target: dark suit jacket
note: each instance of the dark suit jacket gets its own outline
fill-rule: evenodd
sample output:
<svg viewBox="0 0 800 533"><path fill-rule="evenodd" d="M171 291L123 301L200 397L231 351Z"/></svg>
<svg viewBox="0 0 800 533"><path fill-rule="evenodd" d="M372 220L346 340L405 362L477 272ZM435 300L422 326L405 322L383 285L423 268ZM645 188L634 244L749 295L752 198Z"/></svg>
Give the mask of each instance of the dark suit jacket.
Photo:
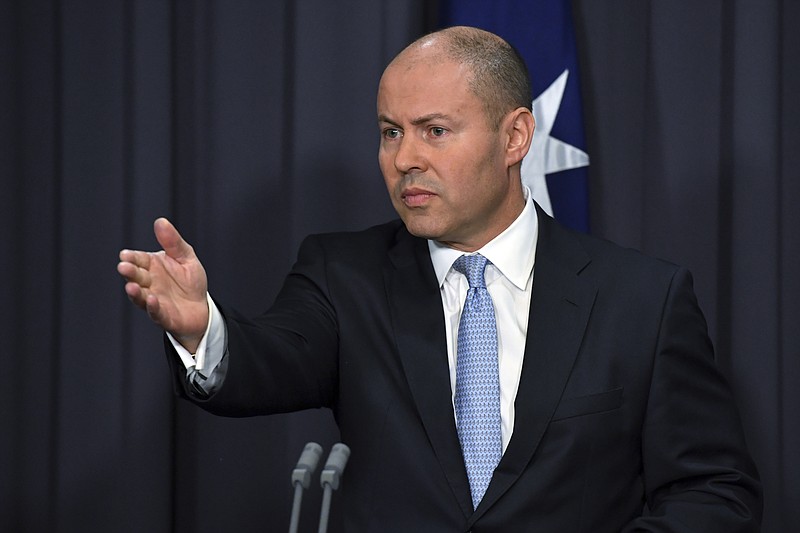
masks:
<svg viewBox="0 0 800 533"><path fill-rule="evenodd" d="M251 321L222 306L228 329L227 376L220 390L208 400L193 400L211 412L229 416L245 416L330 406L352 454L341 488L346 531L603 532L636 531L736 532L757 531L761 513L760 484L746 449L731 391L714 365L711 343L686 270L566 229L539 210L539 231L528 336L517 399L513 436L479 507L474 512L453 416L442 304L426 241L410 235L399 220L361 232L308 237L272 309ZM180 371L175 371L179 392L188 396Z"/></svg>

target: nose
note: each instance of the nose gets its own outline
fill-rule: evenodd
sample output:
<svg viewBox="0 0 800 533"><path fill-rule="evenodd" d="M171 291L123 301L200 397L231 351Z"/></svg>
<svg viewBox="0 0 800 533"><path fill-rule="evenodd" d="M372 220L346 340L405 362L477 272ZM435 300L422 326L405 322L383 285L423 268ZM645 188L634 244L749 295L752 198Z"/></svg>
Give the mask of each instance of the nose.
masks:
<svg viewBox="0 0 800 533"><path fill-rule="evenodd" d="M401 173L405 174L425 171L427 166L427 160L424 148L423 143L417 139L412 135L404 135L400 141L394 156L394 166Z"/></svg>

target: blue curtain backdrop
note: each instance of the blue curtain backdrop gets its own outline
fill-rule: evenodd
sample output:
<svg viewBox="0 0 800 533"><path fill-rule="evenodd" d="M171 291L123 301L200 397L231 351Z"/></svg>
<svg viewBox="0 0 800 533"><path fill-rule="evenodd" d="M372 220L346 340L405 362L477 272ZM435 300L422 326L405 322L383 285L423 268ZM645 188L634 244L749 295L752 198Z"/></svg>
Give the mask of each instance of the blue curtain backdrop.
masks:
<svg viewBox="0 0 800 533"><path fill-rule="evenodd" d="M375 88L384 65L409 41L442 24L438 2L419 0L276 0L11 0L0 2L0 329L0 528L1 532L158 532L279 531L288 529L292 470L304 443L314 439L327 447L339 437L327 410L241 420L215 418L172 397L159 332L126 301L115 267L120 247L153 248L151 222L158 215L171 216L204 261L216 296L250 314L263 310L274 296L303 236L311 232L358 228L394 217L376 162ZM592 158L589 168L590 232L690 267L717 351L718 361L733 385L749 443L766 483L765 533L800 532L800 418L794 413L800 402L800 232L800 98L800 2L783 0L574 0L569 4L532 1L514 15L508 39L531 38L535 49L554 59L573 40L552 35L572 20L577 48L586 145L567 126L578 106L561 104L551 137L585 149ZM564 68L528 58L537 94ZM304 500L302 531L316 531L320 491L312 489ZM559 188L569 171L548 176L555 206ZM478 25L504 33L490 17ZM571 71L565 99L578 89ZM563 8L546 18L549 5Z"/></svg>

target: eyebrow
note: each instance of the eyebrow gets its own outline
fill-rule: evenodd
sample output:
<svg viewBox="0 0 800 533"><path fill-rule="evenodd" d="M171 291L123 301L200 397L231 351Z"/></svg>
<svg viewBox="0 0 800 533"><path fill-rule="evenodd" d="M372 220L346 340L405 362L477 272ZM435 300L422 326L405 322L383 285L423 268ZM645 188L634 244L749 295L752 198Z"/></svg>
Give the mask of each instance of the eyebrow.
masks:
<svg viewBox="0 0 800 533"><path fill-rule="evenodd" d="M410 123L415 126L429 122L435 120L449 119L450 117L448 115L441 113L432 113L411 120ZM400 126L397 122L385 115L379 115L378 119L380 123L381 122L385 122L391 124L395 126Z"/></svg>

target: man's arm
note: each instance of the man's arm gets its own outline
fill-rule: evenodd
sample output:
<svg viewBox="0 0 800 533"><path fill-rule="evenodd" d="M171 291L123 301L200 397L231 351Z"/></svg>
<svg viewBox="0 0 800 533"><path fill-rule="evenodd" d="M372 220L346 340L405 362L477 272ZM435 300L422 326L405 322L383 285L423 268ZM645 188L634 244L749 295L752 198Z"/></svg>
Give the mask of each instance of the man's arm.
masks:
<svg viewBox="0 0 800 533"><path fill-rule="evenodd" d="M716 367L705 320L697 304L689 271L679 270L674 277L664 309L657 345L649 397L643 428L642 447L644 479L649 515L637 519L626 527L624 531L716 532L727 533L759 531L762 511L761 487L755 467L747 451L739 417L729 386Z"/></svg>
<svg viewBox="0 0 800 533"><path fill-rule="evenodd" d="M338 378L338 326L335 313L328 294L328 273L326 269L326 253L316 237L308 237L300 246L297 261L288 275L275 301L265 313L257 317L244 316L231 307L220 303L219 310L225 326L225 356L221 362L224 380L209 398L200 398L181 382L176 382L176 391L213 414L238 417L294 411L307 408L330 407L334 403ZM168 361L177 376L179 363L171 343L167 341Z"/></svg>

